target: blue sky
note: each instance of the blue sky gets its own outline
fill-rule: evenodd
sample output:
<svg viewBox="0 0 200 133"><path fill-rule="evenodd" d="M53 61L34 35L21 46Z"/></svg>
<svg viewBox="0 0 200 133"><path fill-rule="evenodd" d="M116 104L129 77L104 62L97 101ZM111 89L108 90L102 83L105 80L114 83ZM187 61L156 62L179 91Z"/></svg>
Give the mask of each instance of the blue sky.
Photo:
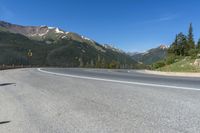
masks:
<svg viewBox="0 0 200 133"><path fill-rule="evenodd" d="M126 51L144 51L150 48L155 47L161 44L165 44L169 45L174 39L176 33L182 32L187 33L189 24L191 21L193 24L194 32L196 41L200 36L200 1L198 0L0 0L0 19L13 23L25 25L46 25L59 27L67 31L72 31L84 35L101 43L108 43L113 45Z"/></svg>

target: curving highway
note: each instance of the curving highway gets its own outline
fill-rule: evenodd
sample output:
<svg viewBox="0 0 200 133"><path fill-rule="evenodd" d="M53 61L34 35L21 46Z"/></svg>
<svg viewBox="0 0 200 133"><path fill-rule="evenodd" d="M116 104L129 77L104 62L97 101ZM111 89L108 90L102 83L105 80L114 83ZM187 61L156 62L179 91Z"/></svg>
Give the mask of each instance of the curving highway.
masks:
<svg viewBox="0 0 200 133"><path fill-rule="evenodd" d="M81 133L187 133L199 133L200 129L200 78L194 78L162 76L146 74L131 70L110 70L102 69L46 68L36 69L21 69L0 71L0 132L5 133Z"/></svg>

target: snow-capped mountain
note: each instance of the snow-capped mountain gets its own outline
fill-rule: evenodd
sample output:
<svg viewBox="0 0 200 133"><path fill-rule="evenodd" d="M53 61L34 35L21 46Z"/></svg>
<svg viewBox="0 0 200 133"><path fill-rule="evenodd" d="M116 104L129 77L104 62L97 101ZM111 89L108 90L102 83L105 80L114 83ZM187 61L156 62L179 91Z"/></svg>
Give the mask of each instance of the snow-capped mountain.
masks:
<svg viewBox="0 0 200 133"><path fill-rule="evenodd" d="M47 45L48 44L54 43L60 40L72 40L88 44L103 52L105 52L105 50L100 46L96 44L99 44L95 41L87 37L78 34L73 32L65 31L57 27L50 27L45 25L37 26L23 26L15 24L12 24L4 21L0 21L0 28L6 31L8 31L12 33L15 33L23 35L31 39L41 41L46 41ZM106 49L112 50L116 52L125 53L124 51L120 49L108 44L103 44L102 46Z"/></svg>
<svg viewBox="0 0 200 133"><path fill-rule="evenodd" d="M28 37L32 39L36 39L40 40L51 39L55 41L55 40L62 39L73 39L82 42L89 41L90 43L94 43L94 41L93 40L83 36L77 34L72 32L66 32L63 30L57 27L49 27L45 25L39 26L24 26L8 23L9 22L0 21L0 27L5 29L5 30L10 32L12 33L16 33L21 34Z"/></svg>
<svg viewBox="0 0 200 133"><path fill-rule="evenodd" d="M102 45L91 39L87 37L73 32L65 31L59 28L55 27L50 27L45 25L39 26L24 26L8 23L9 22L0 21L0 63L6 64L10 64L14 63L25 64L27 63L27 52L30 48L33 52L33 57L32 62L36 65L40 64L41 65L45 64L55 66L69 66L71 67L76 66L105 67L109 67L114 64L109 64L113 62L118 65L115 67L128 66L133 66L138 63L125 53L118 49L108 45Z"/></svg>

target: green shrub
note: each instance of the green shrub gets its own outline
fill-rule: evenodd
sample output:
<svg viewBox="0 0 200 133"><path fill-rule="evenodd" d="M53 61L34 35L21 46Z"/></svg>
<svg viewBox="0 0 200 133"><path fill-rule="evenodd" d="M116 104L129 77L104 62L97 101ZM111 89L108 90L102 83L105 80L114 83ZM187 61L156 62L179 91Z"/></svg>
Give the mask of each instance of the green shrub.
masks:
<svg viewBox="0 0 200 133"><path fill-rule="evenodd" d="M198 50L199 49L192 49L190 50L189 51L189 55L190 55L192 59L196 59L197 58Z"/></svg>
<svg viewBox="0 0 200 133"><path fill-rule="evenodd" d="M176 57L174 56L170 56L166 58L166 64L169 65L174 63L176 59Z"/></svg>
<svg viewBox="0 0 200 133"><path fill-rule="evenodd" d="M157 69L165 66L166 65L164 60L160 61L159 61L155 63L152 65L153 69Z"/></svg>

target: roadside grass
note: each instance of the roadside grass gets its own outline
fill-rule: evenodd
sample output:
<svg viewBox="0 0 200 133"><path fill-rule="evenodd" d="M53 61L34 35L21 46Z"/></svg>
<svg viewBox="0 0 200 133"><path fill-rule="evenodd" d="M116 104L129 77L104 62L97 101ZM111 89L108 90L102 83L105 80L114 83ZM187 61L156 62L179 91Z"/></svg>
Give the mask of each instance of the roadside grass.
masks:
<svg viewBox="0 0 200 133"><path fill-rule="evenodd" d="M158 71L173 72L200 72L200 67L198 67L193 64L195 60L196 59L191 59L191 57L185 57L185 58L180 60L175 63L168 65L165 66L157 69Z"/></svg>

